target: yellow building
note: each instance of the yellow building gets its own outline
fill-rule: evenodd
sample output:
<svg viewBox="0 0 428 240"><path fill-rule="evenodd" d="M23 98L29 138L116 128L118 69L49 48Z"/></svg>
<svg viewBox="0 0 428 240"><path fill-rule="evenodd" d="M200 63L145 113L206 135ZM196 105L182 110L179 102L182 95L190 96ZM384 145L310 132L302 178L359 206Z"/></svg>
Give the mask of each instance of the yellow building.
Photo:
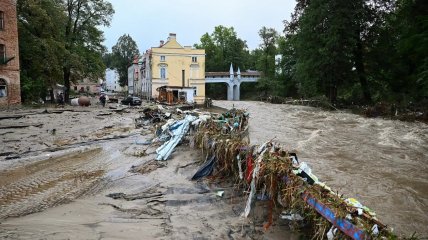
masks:
<svg viewBox="0 0 428 240"><path fill-rule="evenodd" d="M195 49L189 46L181 46L177 41L176 34L171 33L168 38L167 42L161 41L159 47L153 47L144 54L139 63L141 67L140 71L142 84L141 85L143 97L158 98L159 94L157 90L161 87L166 86L174 92L174 97L180 98L180 96L185 96L188 102L195 102L201 105L205 99L205 49Z"/></svg>

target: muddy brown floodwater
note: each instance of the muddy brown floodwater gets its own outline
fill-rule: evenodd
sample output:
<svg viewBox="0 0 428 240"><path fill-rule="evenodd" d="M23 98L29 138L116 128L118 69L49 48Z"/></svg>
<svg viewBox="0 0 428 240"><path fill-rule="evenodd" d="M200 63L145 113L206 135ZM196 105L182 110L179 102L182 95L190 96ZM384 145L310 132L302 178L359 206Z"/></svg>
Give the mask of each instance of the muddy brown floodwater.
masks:
<svg viewBox="0 0 428 240"><path fill-rule="evenodd" d="M244 102L214 101L215 105L226 108L234 107L248 109L250 116L250 139L254 145L273 138L288 149L297 151L300 160L308 163L316 175L334 189L348 197L355 197L363 204L375 211L381 221L390 226L399 234L410 236L415 231L426 238L428 234L428 125L417 122L405 122L376 118L366 118L344 112L330 112L310 107L289 105L276 105L258 102Z"/></svg>
<svg viewBox="0 0 428 240"><path fill-rule="evenodd" d="M200 151L191 148L185 143L177 147L170 160L163 162L154 161L157 145L139 145L153 138L152 128L148 126L136 129L133 119L141 114L142 109L127 109L120 111L98 108L76 108L68 107L62 111L18 111L23 117L16 119L0 118L0 239L299 239L298 235L290 231L288 223L278 218L276 212L274 224L267 232L263 232L263 223L267 220L268 210L263 201L258 201L250 218L244 219L240 216L245 207L246 193L236 188L232 182L189 181L204 158ZM394 228L396 233L409 236L415 231L424 236L428 235L428 216L425 212L428 204L428 127L424 124L365 118L342 112L330 112L305 106L274 105L257 102L238 102L216 101L215 105L226 108L236 107L248 109L250 113L250 139L253 144L259 144L273 138L287 149L296 150L301 160L308 162L315 174L333 188L348 197L356 197L360 202L376 211L380 220ZM9 112L0 112L0 117L13 114ZM217 195L218 191L225 191L221 198Z"/></svg>

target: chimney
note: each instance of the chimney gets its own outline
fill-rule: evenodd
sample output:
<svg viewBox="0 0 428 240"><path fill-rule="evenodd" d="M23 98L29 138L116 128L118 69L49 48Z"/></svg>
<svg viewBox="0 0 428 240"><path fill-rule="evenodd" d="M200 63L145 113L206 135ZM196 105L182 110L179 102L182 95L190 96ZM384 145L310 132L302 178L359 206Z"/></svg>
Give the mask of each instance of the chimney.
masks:
<svg viewBox="0 0 428 240"><path fill-rule="evenodd" d="M164 44L164 40L160 40L160 46L161 48Z"/></svg>
<svg viewBox="0 0 428 240"><path fill-rule="evenodd" d="M172 39L176 39L176 34L174 33L170 33L168 39L168 41Z"/></svg>

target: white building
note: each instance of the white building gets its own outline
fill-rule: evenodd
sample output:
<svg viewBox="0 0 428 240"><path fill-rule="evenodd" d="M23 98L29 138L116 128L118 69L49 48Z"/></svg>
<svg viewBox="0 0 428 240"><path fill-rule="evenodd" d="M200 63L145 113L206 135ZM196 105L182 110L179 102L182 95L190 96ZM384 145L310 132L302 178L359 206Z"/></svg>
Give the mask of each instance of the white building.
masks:
<svg viewBox="0 0 428 240"><path fill-rule="evenodd" d="M119 75L117 71L113 69L106 69L105 73L105 77L104 90L110 92L123 92L124 90L124 88L120 86L119 79Z"/></svg>

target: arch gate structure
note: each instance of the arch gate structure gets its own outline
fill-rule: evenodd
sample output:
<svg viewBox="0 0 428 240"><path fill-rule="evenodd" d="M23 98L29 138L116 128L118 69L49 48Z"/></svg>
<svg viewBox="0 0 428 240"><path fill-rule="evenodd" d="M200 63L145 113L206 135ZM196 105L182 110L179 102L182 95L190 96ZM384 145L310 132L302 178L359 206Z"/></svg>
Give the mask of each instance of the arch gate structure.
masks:
<svg viewBox="0 0 428 240"><path fill-rule="evenodd" d="M240 101L240 86L242 82L257 82L261 75L261 73L256 71L249 71L241 73L239 66L236 74L234 71L233 66L231 63L229 72L205 72L205 81L208 85L208 83L226 83L228 87L227 88L227 101Z"/></svg>

